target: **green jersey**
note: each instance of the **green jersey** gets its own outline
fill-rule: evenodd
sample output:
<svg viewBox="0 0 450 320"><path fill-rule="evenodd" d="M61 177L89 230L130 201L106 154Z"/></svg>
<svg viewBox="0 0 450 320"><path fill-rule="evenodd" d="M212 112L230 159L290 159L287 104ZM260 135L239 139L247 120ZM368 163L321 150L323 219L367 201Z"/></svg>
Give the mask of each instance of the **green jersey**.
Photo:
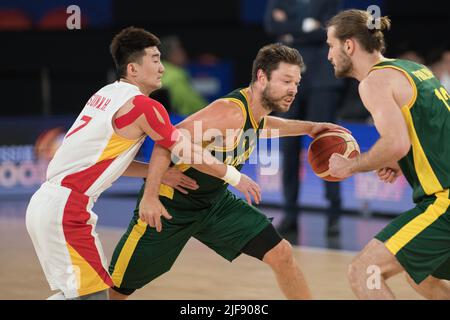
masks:
<svg viewBox="0 0 450 320"><path fill-rule="evenodd" d="M248 103L247 88L235 90L220 99L232 100L231 108L239 108L244 116L244 124L232 145L228 145L219 141L221 137L212 143L206 141L209 145L205 146L211 153L215 157L226 164L233 166L240 170L245 162L256 147L260 131L264 127L265 121L264 117L258 124L254 119ZM188 190L189 194L184 194L166 185L161 185L160 192L160 198L163 204L171 207L189 210L196 209L203 209L212 205L222 195L228 186L223 180L203 173L195 169L188 165L182 164L176 166L186 175L195 180L200 187L196 190ZM224 113L223 117L228 116Z"/></svg>
<svg viewBox="0 0 450 320"><path fill-rule="evenodd" d="M372 70L391 68L401 71L408 79L411 84L414 93L410 102L401 109L407 125L412 146L407 155L399 161L402 172L413 189L413 200L417 203L427 195L432 195L450 188L450 104L449 95L439 81L427 67L407 60L393 59L380 62L374 66Z"/></svg>

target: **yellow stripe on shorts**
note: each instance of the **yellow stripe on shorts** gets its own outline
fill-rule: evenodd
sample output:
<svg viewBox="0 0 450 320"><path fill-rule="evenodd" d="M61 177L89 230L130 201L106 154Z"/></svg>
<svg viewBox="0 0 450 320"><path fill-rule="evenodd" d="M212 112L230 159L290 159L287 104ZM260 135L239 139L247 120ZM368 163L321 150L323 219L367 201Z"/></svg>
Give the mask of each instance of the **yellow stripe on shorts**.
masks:
<svg viewBox="0 0 450 320"><path fill-rule="evenodd" d="M110 286L105 283L98 274L86 260L68 243L66 243L71 258L73 271L75 276L74 278L69 280L70 284L68 283L66 284L71 287L78 290L78 295L82 296L108 289Z"/></svg>
<svg viewBox="0 0 450 320"><path fill-rule="evenodd" d="M140 219L138 219L138 223L134 226L123 247L116 262L112 276L111 276L115 286L120 287L123 280L124 275L130 260L139 241L145 232L146 230L147 224Z"/></svg>
<svg viewBox="0 0 450 320"><path fill-rule="evenodd" d="M386 242L386 246L391 253L395 255L407 244L419 234L437 220L440 216L446 212L450 205L449 192L449 188L436 194L436 200L421 214L416 217L404 226Z"/></svg>

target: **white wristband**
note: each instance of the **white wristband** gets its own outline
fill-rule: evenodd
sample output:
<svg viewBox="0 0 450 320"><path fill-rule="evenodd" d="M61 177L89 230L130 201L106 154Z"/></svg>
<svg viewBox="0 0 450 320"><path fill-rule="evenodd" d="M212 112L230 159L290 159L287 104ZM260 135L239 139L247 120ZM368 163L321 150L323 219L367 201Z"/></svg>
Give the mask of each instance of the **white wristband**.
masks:
<svg viewBox="0 0 450 320"><path fill-rule="evenodd" d="M228 183L232 186L236 186L240 182L241 174L234 166L228 165L227 166L227 170L225 175L222 179L227 183Z"/></svg>

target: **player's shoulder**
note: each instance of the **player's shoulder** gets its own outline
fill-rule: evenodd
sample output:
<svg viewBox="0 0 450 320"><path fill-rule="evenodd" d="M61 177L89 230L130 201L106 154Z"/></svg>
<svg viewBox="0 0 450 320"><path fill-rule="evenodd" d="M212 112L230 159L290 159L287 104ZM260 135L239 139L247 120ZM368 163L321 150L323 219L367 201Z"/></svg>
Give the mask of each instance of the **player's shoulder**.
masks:
<svg viewBox="0 0 450 320"><path fill-rule="evenodd" d="M135 96L131 99L134 105L139 106L146 107L150 106L154 106L163 107L163 106L160 102L145 95L141 94L142 95L137 95Z"/></svg>
<svg viewBox="0 0 450 320"><path fill-rule="evenodd" d="M360 82L358 87L359 93L364 95L369 94L375 94L378 92L383 92L391 89L392 85L392 81L394 77L401 76L397 70L390 68L383 69L379 69L373 70Z"/></svg>
<svg viewBox="0 0 450 320"><path fill-rule="evenodd" d="M396 68L387 67L385 68L375 69L371 70L365 79L360 83L363 87L368 86L380 86L380 85L384 87L390 85L397 79L404 77L404 71L400 70Z"/></svg>
<svg viewBox="0 0 450 320"><path fill-rule="evenodd" d="M220 111L229 115L233 115L235 119L242 119L246 118L244 113L246 113L245 108L243 108L241 104L235 100L230 99L226 98L221 98L214 101L213 104L215 103L217 105L217 109L218 109L222 110Z"/></svg>
<svg viewBox="0 0 450 320"><path fill-rule="evenodd" d="M214 122L222 124L225 126L232 127L235 125L239 128L245 120L245 115L241 107L237 104L231 100L224 98L220 98L215 100L206 107L194 114L189 118L196 119L207 119L214 120Z"/></svg>
<svg viewBox="0 0 450 320"><path fill-rule="evenodd" d="M130 99L126 105L128 104L130 106L127 108L132 108L137 111L142 113L146 113L151 112L151 111L156 112L156 111L161 114L163 113L167 113L167 111L165 107L159 102L158 101L147 96L142 94L138 95L137 95Z"/></svg>
<svg viewBox="0 0 450 320"><path fill-rule="evenodd" d="M228 108L231 107L238 105L238 101L237 103L234 99L227 97L224 97L217 99L212 103L220 107Z"/></svg>

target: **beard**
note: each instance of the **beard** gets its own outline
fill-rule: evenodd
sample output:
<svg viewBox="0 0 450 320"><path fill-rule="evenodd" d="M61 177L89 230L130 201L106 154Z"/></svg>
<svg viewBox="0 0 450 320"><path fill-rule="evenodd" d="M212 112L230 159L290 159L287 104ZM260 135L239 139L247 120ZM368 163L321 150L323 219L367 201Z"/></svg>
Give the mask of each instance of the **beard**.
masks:
<svg viewBox="0 0 450 320"><path fill-rule="evenodd" d="M340 66L339 67L335 66L335 76L338 78L342 78L349 77L351 73L353 70L353 64L349 56L342 51L342 53L339 58L340 62Z"/></svg>
<svg viewBox="0 0 450 320"><path fill-rule="evenodd" d="M266 110L270 110L272 112L286 112L290 109L289 108L288 106L287 108L282 105L282 101L287 97L295 97L292 95L286 95L280 98L276 98L271 95L270 91L270 84L267 84L266 88L264 89L262 93L261 100L262 105Z"/></svg>

